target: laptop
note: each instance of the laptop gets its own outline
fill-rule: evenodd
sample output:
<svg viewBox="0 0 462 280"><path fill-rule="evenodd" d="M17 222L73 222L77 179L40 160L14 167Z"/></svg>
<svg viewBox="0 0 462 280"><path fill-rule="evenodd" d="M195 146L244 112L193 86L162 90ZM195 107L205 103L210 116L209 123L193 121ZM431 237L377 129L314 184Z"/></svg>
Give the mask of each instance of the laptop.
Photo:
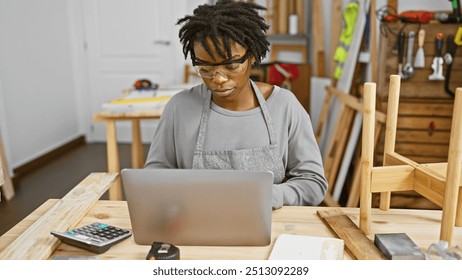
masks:
<svg viewBox="0 0 462 280"><path fill-rule="evenodd" d="M266 171L216 170L190 169L123 169L121 172L122 184L128 206L134 240L138 245L151 245L154 241L180 245L203 246L262 246L269 245L271 240L273 172Z"/></svg>

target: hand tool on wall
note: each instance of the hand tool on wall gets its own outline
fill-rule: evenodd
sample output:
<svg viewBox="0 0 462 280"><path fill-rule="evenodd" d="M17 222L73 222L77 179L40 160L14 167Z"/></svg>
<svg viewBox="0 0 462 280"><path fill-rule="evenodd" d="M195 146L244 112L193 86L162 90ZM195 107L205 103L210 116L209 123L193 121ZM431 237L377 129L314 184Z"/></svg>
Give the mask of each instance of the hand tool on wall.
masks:
<svg viewBox="0 0 462 280"><path fill-rule="evenodd" d="M433 59L432 65L433 73L427 78L430 80L444 80L445 78L443 75L443 63L444 61L442 55L442 50L444 35L441 33L437 33L435 36L435 56Z"/></svg>
<svg viewBox="0 0 462 280"><path fill-rule="evenodd" d="M403 61L404 51L405 39L405 35L404 31L400 31L398 37L398 75L402 77L404 77L403 70Z"/></svg>
<svg viewBox="0 0 462 280"><path fill-rule="evenodd" d="M425 66L425 57L423 45L424 45L425 35L425 31L424 29L420 29L418 33L418 49L417 49L414 61L414 68L424 68Z"/></svg>
<svg viewBox="0 0 462 280"><path fill-rule="evenodd" d="M405 79L407 79L413 76L414 74L414 69L412 64L413 52L414 44L415 32L411 30L408 34L407 51L406 63L403 67L403 74Z"/></svg>
<svg viewBox="0 0 462 280"><path fill-rule="evenodd" d="M462 27L461 25L458 29L458 30L454 39L454 41L458 46L462 46Z"/></svg>
<svg viewBox="0 0 462 280"><path fill-rule="evenodd" d="M450 94L450 95L454 96L454 93L449 87L451 77L452 67L454 60L456 51L458 46L453 35L449 35L447 36L446 45L446 52L444 56L444 60L447 65L446 72L446 74L444 86L446 93ZM462 45L462 42L461 44L458 45Z"/></svg>

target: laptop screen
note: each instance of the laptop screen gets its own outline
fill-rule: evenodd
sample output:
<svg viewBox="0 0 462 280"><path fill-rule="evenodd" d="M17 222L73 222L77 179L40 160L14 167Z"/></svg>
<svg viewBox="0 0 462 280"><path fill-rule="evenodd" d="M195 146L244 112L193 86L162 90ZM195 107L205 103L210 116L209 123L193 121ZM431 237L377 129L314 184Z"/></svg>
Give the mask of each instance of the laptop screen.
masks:
<svg viewBox="0 0 462 280"><path fill-rule="evenodd" d="M214 246L223 246L227 245L240 246L263 246L271 243L272 192L273 178L272 172L258 171L183 169L125 169L121 172L123 188L127 201L135 243L143 245L150 245L155 241L179 245Z"/></svg>

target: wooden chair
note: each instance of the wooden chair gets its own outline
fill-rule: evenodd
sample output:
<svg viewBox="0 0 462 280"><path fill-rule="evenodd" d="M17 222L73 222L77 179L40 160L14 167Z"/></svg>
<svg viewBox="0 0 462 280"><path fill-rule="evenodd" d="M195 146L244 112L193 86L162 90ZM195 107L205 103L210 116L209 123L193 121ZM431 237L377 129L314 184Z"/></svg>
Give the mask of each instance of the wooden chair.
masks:
<svg viewBox="0 0 462 280"><path fill-rule="evenodd" d="M2 140L0 135L0 188L3 196L7 201L12 199L14 197L15 193L11 177L10 178L9 168L5 158Z"/></svg>
<svg viewBox="0 0 462 280"><path fill-rule="evenodd" d="M460 108L462 108L462 88L456 89L448 158L447 162L439 163L419 164L395 152L395 145L398 114L400 79L399 75L391 75L390 80L385 136L385 141L383 161L383 166L373 166L374 142L375 104L376 83L366 83L364 89L364 108L362 146L361 171L360 216L360 229L366 234L370 234L372 193L380 193L380 209L389 210L391 192L413 190L442 208L440 239L451 243L452 239L454 226L462 226L462 193L459 192L461 184L462 142L462 114Z"/></svg>

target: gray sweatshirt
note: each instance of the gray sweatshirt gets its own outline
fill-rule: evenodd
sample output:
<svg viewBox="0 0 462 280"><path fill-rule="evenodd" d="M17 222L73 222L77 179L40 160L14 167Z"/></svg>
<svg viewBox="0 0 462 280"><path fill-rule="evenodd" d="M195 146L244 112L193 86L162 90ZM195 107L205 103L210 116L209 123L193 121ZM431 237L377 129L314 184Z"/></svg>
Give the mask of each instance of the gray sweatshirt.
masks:
<svg viewBox="0 0 462 280"><path fill-rule="evenodd" d="M286 172L286 179L283 183L273 185L273 208L279 208L285 205L318 205L324 198L327 188L327 182L325 178L321 155L314 136L313 130L309 116L292 92L274 85L274 90L266 101L273 122L281 156ZM168 168L191 169L196 144L203 105L206 95L210 93L204 83L178 93L169 101L164 110L153 138L145 165L146 168ZM234 150L266 146L269 145L268 131L260 107L247 111L232 111L221 108L212 102L204 149L209 150Z"/></svg>

